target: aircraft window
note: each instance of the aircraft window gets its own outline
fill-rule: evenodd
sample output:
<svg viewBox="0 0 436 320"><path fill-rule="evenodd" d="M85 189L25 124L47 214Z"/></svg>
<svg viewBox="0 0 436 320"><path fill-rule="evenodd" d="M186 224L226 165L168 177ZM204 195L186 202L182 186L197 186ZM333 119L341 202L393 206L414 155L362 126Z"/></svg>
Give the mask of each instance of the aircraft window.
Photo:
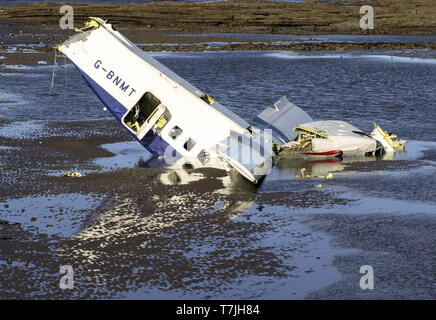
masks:
<svg viewBox="0 0 436 320"><path fill-rule="evenodd" d="M187 163L184 163L182 167L184 167L182 168L186 170L193 169L194 169L194 166L189 162L185 162Z"/></svg>
<svg viewBox="0 0 436 320"><path fill-rule="evenodd" d="M195 145L195 141L190 138L185 142L184 147L187 151L191 151Z"/></svg>
<svg viewBox="0 0 436 320"><path fill-rule="evenodd" d="M177 140L175 139L182 134L183 130L181 129L177 126L176 126L174 127L173 127L169 133L169 135L173 140Z"/></svg>
<svg viewBox="0 0 436 320"><path fill-rule="evenodd" d="M156 109L162 102L157 98L150 92L146 92L139 101L129 112L124 119L124 123L132 129L133 131L138 132L139 129L144 123L153 113Z"/></svg>
<svg viewBox="0 0 436 320"><path fill-rule="evenodd" d="M210 158L210 154L206 150L202 150L198 155L197 157L203 165L207 164L209 162Z"/></svg>
<svg viewBox="0 0 436 320"><path fill-rule="evenodd" d="M171 115L169 111L166 108L163 114L162 114L156 122L152 130L158 134L162 131L162 130L168 123L171 119Z"/></svg>

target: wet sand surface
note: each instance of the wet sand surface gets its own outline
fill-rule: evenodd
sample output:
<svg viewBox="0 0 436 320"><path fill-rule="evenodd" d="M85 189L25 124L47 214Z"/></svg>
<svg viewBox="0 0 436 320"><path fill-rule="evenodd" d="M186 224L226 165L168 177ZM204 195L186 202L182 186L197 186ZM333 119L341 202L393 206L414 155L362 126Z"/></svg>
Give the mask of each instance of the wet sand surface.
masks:
<svg viewBox="0 0 436 320"><path fill-rule="evenodd" d="M58 32L54 13L47 14L46 24L35 31L33 24L43 18L30 10L14 9L13 17L1 11L0 86L0 299L37 298L210 299L434 299L436 290L436 204L434 199L436 179L436 152L434 86L436 54L433 41L426 38L383 38L371 43L358 38L319 40L320 35L285 44L272 42L297 40L287 37L294 29L284 26L274 29L277 37L264 36L274 27L218 26L200 20L189 27L182 23L174 26L142 25L145 16L133 21L120 14L112 17L129 24L118 28L133 40L151 51L173 46L164 51L227 50L223 52L156 52L153 56L250 122L256 114L284 94L317 119L342 119L370 132L373 120L407 140L406 152L389 159L345 159L341 161L299 161L279 163L259 188L252 187L232 173L210 168L160 169L147 167L150 155L108 114L74 68L62 57L58 57L54 86L50 89L53 55L52 45L69 36L67 31ZM374 266L375 290L360 290L361 265ZM74 267L74 290L63 290L59 287L61 264ZM424 17L420 25L414 19L402 34L433 34L432 24ZM298 33L331 32L330 26L309 26L297 27ZM334 179L302 178L302 168L311 176L333 173ZM64 172L80 171L81 178L60 177ZM233 53L229 51L255 48L268 50ZM85 6L78 9L80 20L88 15ZM397 10L409 10L405 1L401 1ZM394 29L386 26L381 33L392 34ZM53 10L52 5L41 5L40 10ZM221 5L249 6L245 2ZM310 54L297 49L306 46ZM347 45L352 51L337 49ZM229 36L228 31L242 33Z"/></svg>
<svg viewBox="0 0 436 320"><path fill-rule="evenodd" d="M305 221L317 231L326 232L334 237L333 245L356 249L356 254L342 256L335 259L333 264L345 276L342 280L319 291L310 293L306 298L311 299L435 299L435 277L435 255L433 245L435 238L435 223L434 214L421 214L417 212L412 214L406 214L402 216L393 216L381 214L375 216L338 214L334 215L313 215ZM374 290L360 290L356 289L362 275L355 271L364 265L372 265L375 275Z"/></svg>
<svg viewBox="0 0 436 320"><path fill-rule="evenodd" d="M90 173L80 178L64 178L57 175L47 176L47 172L67 170L79 163L81 171L96 169L88 162L94 157L104 157L108 154L94 145L109 142L104 138L83 138L75 140L76 146L72 149L71 138L38 138L36 143L26 140L3 141L4 146L10 148L2 150L2 178L1 239L0 246L2 261L1 298L161 298L180 297L217 298L262 298L269 295L284 299L275 291L279 286L290 298L292 294L286 286L288 279L306 271L311 273L316 266L307 263L307 269L300 270L288 259L308 254L303 250L321 241L309 231L293 222L294 218L283 212L282 217L272 212L262 213L261 207L275 201L269 196L262 197L249 188L241 188L240 192L222 193L225 172L208 169L187 171L194 181L188 184L164 185L159 177L168 173L164 170L140 168L127 168L98 173ZM74 266L76 288L66 293L58 288L59 265L70 264ZM297 207L308 205L292 199L294 194L282 193L274 196L286 197ZM325 260L316 263L320 269L329 270ZM317 259L312 254L323 255L316 246L308 259ZM313 191L309 190L299 196L313 197ZM256 288L260 283L275 283L270 289L268 285ZM284 234L276 234L274 229L283 227ZM290 248L289 240L280 241L289 237L295 238ZM324 203L331 198L326 195L319 202ZM20 157L17 153L28 153L27 157ZM271 223L278 218L280 223Z"/></svg>
<svg viewBox="0 0 436 320"><path fill-rule="evenodd" d="M96 122L50 123L39 137L35 130L35 139L2 138L1 161L0 222L0 296L4 299L29 298L146 298L150 299L185 298L317 299L434 298L435 271L434 232L436 224L433 198L435 158L423 155L412 160L390 161L351 162L342 169L328 167L335 175L334 179L297 179L291 174L273 172L259 189L251 187L240 180L231 180L224 171L213 169L190 169L177 171L181 179L176 183L168 183L171 170L140 167L144 152L113 121L103 128ZM370 264L375 270L375 290L365 291L359 288L359 266ZM70 265L74 267L75 285L73 290L59 290L59 265ZM425 182L429 197L422 197L403 191L423 186L421 170L428 170ZM86 175L79 178L60 177L61 172L79 170ZM120 144L123 144L116 155L98 146ZM400 197L396 200L390 193L372 189L372 185L381 185ZM419 179L402 178L403 183L396 183L393 178L401 177L401 171L409 177L418 175ZM133 163L115 164L123 153ZM298 172L298 168L282 167L275 170ZM111 170L103 170L101 163L112 166ZM59 131L68 132L68 136L56 135ZM314 188L321 182L324 188ZM2 129L11 124L2 123Z"/></svg>

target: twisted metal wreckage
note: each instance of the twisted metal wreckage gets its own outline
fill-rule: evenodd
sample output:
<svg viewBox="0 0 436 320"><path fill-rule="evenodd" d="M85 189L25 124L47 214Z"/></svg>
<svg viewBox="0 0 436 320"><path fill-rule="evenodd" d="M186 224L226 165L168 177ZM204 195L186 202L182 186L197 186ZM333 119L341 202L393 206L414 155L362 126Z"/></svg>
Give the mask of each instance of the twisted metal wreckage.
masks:
<svg viewBox="0 0 436 320"><path fill-rule="evenodd" d="M376 123L374 130L369 134L363 132L349 123L342 121L315 121L304 111L283 97L258 115L258 119L266 126L266 130L261 131L195 87L140 49L102 19L91 17L83 29L76 29L77 33L56 48L73 62L91 88L107 108L138 142L155 156L150 162L176 165L189 159L190 164L195 167L200 166L220 167L228 171L233 168L252 183L257 185L269 173L273 165L273 160L282 159L325 159L343 157L374 156L403 150L406 142L384 131Z"/></svg>

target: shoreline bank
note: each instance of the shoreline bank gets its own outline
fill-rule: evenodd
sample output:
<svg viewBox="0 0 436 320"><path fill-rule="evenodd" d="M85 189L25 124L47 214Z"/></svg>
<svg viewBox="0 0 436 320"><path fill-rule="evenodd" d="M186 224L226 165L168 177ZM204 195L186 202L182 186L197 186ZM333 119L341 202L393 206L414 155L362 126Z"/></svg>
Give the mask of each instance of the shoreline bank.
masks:
<svg viewBox="0 0 436 320"><path fill-rule="evenodd" d="M351 8L348 2L340 1L318 4L259 1L236 1L204 3L186 3L174 2L135 4L115 4L77 3L73 4L76 27L81 27L89 16L98 16L106 18L125 36L145 51L157 52L162 51L177 52L269 50L296 51L341 51L364 50L414 50L419 49L436 50L436 42L431 36L436 36L436 7L428 0L418 0L414 5L404 0L369 0L364 3L376 7L374 30L361 30L359 26L360 15L357 6L361 5L361 1L354 1ZM0 15L0 64L9 65L19 64L34 65L43 60L51 60L53 56L53 48L75 33L71 30L63 30L59 28L59 8L67 3L38 2L30 4L3 6ZM358 42L340 41L312 41L308 38L317 35L352 35L361 37L387 35L427 35L432 41L404 41L400 42L363 40ZM274 39L256 40L256 35L274 35ZM290 35L301 35L302 40L288 41Z"/></svg>

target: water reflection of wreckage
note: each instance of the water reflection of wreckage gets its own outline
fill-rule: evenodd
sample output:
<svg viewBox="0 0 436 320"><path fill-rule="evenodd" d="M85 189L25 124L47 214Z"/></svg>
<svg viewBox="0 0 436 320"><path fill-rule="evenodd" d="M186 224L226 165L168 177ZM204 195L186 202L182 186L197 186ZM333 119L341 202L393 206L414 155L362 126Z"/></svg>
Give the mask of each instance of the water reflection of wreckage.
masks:
<svg viewBox="0 0 436 320"><path fill-rule="evenodd" d="M257 129L167 68L135 45L104 21L98 18L91 18L82 29L76 29L77 33L58 47L59 51L66 55L76 66L88 84L107 108L138 142L154 155L156 162L172 165L188 161L195 167L200 166L219 167L228 171L234 170L254 184L259 183L270 171L274 160L282 158L326 158L348 156L378 155L383 152L393 152L403 149L405 141L398 141L395 136L384 132L377 125L371 134L364 133L350 124L342 121L315 121L304 111L291 103L284 97L258 115L271 131Z"/></svg>

